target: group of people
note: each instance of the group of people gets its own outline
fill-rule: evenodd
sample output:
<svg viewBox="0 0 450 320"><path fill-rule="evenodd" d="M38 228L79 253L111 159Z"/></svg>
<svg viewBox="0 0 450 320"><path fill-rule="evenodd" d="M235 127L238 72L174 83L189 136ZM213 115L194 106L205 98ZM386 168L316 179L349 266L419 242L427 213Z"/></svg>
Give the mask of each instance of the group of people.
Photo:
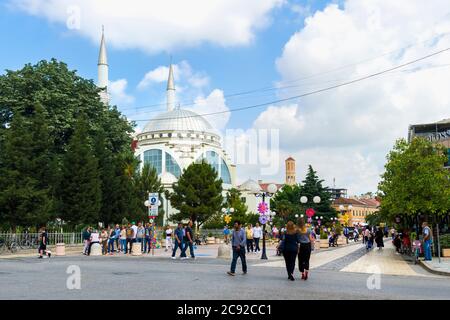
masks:
<svg viewBox="0 0 450 320"><path fill-rule="evenodd" d="M422 226L422 230L423 238L421 243L418 232L412 240L408 231L398 232L394 229L391 229L390 234L391 232L392 242L396 249L396 254L407 253L412 253L412 249L418 249L420 253L424 252L424 258L427 262L432 260L432 232L427 222L423 222Z"/></svg>
<svg viewBox="0 0 450 320"><path fill-rule="evenodd" d="M280 240L277 249L284 257L289 280L294 281L294 273L296 260L298 259L299 268L301 275L301 279L308 280L310 255L316 238L314 231L307 226L303 218L300 218L297 225L290 220L279 234ZM239 258L241 261L243 274L247 274L246 251L251 252L255 252L249 240L255 240L255 229L257 236L260 236L259 230L255 228L260 228L258 223L255 227L248 225L247 228L242 228L240 221L235 221L233 230L231 232L231 242L233 255L230 270L226 273L231 276L235 276L237 261ZM257 249L260 246L256 245Z"/></svg>
<svg viewBox="0 0 450 320"><path fill-rule="evenodd" d="M384 228L380 227L375 227L367 226L362 230L363 240L363 244L365 244L366 248L367 251L373 248L374 244L376 244L378 249L381 250L384 246L384 241L383 239L386 235L384 231Z"/></svg>
<svg viewBox="0 0 450 320"><path fill-rule="evenodd" d="M97 243L101 245L103 255L112 255L115 253L131 254L134 245L140 246L141 253L149 253L155 248L156 240L155 228L152 223L147 223L145 224L132 222L127 225L119 226L121 225L110 226L107 228L103 228L99 231L90 227L88 227L84 230L82 235L84 244L83 253L85 255L90 255L92 246L93 244Z"/></svg>

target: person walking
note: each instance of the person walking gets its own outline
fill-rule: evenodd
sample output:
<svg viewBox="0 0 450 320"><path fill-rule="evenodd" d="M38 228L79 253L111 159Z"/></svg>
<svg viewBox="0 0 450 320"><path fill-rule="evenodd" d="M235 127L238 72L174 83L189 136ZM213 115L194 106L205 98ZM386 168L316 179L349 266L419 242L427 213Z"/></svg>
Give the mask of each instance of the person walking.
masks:
<svg viewBox="0 0 450 320"><path fill-rule="evenodd" d="M119 246L120 238L121 229L120 226L117 224L116 223L115 230L115 241L116 247L118 252L120 252L120 244ZM115 251L113 247L113 252Z"/></svg>
<svg viewBox="0 0 450 320"><path fill-rule="evenodd" d="M287 272L288 276L288 280L294 281L295 280L293 276L295 268L295 260L296 260L299 248L300 240L299 234L296 229L294 224L292 221L288 221L285 232L282 236L278 249L282 254L284 258Z"/></svg>
<svg viewBox="0 0 450 320"><path fill-rule="evenodd" d="M120 240L120 244L122 253L126 254L127 248L127 232L126 234L127 229L126 226L123 225L120 231L120 236L119 234Z"/></svg>
<svg viewBox="0 0 450 320"><path fill-rule="evenodd" d="M193 247L194 241L194 237L192 227L193 223L191 219L186 226L185 229L184 243L181 256L181 259L188 259L186 255L186 251L189 246L190 254L190 255L192 259L195 259L194 251Z"/></svg>
<svg viewBox="0 0 450 320"><path fill-rule="evenodd" d="M298 261L300 273L302 274L302 279L306 281L308 278L309 268L309 264L311 252L311 234L307 227L306 227L304 219L300 218L298 222L298 230L300 246L298 254Z"/></svg>
<svg viewBox="0 0 450 320"><path fill-rule="evenodd" d="M230 231L228 227L228 225L225 225L223 230L224 240L225 244L229 245L229 239Z"/></svg>
<svg viewBox="0 0 450 320"><path fill-rule="evenodd" d="M431 228L429 227L427 222L423 222L422 226L423 230L423 239L424 257L425 261L431 261L432 259L431 246L432 235Z"/></svg>
<svg viewBox="0 0 450 320"><path fill-rule="evenodd" d="M172 251L173 247L173 231L171 227L169 226L168 225L165 231L166 238L165 239L165 250L167 253L168 249L169 245Z"/></svg>
<svg viewBox="0 0 450 320"><path fill-rule="evenodd" d="M84 245L83 252L84 255L87 255L89 247L90 247L90 240L91 234L90 229L91 231L90 227L87 227L83 232L82 236L83 238Z"/></svg>
<svg viewBox="0 0 450 320"><path fill-rule="evenodd" d="M235 275L235 271L238 257L241 259L242 265L243 274L247 274L247 266L246 262L245 253L246 238L245 231L241 227L241 223L237 219L234 223L234 229L232 233L232 239L231 243L232 243L233 256L231 266L231 270L227 272L228 275L233 276Z"/></svg>
<svg viewBox="0 0 450 320"><path fill-rule="evenodd" d="M144 252L144 247L145 233L145 229L141 222L139 222L137 227L136 230L136 239L137 243L139 243L141 250L141 252Z"/></svg>
<svg viewBox="0 0 450 320"><path fill-rule="evenodd" d="M249 252L249 253L254 251L253 244L253 231L252 226L253 225L249 224L246 229L246 238L247 252Z"/></svg>
<svg viewBox="0 0 450 320"><path fill-rule="evenodd" d="M180 251L183 252L183 240L184 236L183 227L181 221L180 223L179 221L178 226L175 230L174 234L175 240L174 247L173 249L171 258L174 259L176 259L176 257L175 257L177 249L180 248Z"/></svg>
<svg viewBox="0 0 450 320"><path fill-rule="evenodd" d="M103 227L100 236L100 242L102 246L102 255L106 255L108 252L108 246L109 232L104 228Z"/></svg>
<svg viewBox="0 0 450 320"><path fill-rule="evenodd" d="M45 227L42 227L40 233L39 255L39 258L42 259L44 254L48 255L49 259L51 257L51 253L47 251L48 239L48 234Z"/></svg>
<svg viewBox="0 0 450 320"><path fill-rule="evenodd" d="M262 229L259 224L260 223L256 223L255 227L253 229L253 237L255 244L255 253L259 251L261 251L259 246L259 242L262 236Z"/></svg>
<svg viewBox="0 0 450 320"><path fill-rule="evenodd" d="M395 235L396 231L393 227L390 229L390 235L391 233L392 242L395 238Z"/></svg>
<svg viewBox="0 0 450 320"><path fill-rule="evenodd" d="M382 250L383 246L384 248L384 243L383 239L384 235L383 229L380 227L379 227L376 232L375 235L375 241L379 250Z"/></svg>
<svg viewBox="0 0 450 320"><path fill-rule="evenodd" d="M143 249L143 253L150 253L151 248L152 232L152 228L153 230L152 224L146 222L144 230ZM139 233L139 228L138 230L138 235Z"/></svg>
<svg viewBox="0 0 450 320"><path fill-rule="evenodd" d="M130 254L132 253L132 249L134 238L134 229L133 229L131 224L128 224L128 226L126 230L126 243L125 254L129 253Z"/></svg>

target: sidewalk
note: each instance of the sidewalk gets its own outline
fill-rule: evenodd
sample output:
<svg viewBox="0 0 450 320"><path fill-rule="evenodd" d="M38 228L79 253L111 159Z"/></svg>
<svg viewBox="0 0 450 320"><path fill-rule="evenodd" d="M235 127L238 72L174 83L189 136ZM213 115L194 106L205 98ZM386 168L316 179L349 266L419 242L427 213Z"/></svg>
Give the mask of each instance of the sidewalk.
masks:
<svg viewBox="0 0 450 320"><path fill-rule="evenodd" d="M439 264L439 259L435 257L433 257L432 261L428 261L420 260L420 265L424 267L429 272L437 274L446 276L450 276L450 258L441 258L441 262Z"/></svg>

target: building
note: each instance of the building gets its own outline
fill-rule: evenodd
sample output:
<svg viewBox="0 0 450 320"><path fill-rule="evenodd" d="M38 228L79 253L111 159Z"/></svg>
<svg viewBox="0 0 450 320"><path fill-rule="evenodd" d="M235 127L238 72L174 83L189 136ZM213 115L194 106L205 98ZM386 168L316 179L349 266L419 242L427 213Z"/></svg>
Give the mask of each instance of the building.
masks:
<svg viewBox="0 0 450 320"><path fill-rule="evenodd" d="M286 176L285 180L285 184L289 185L291 186L296 184L296 170L295 159L291 157L290 157L285 160L285 176Z"/></svg>
<svg viewBox="0 0 450 320"><path fill-rule="evenodd" d="M155 168L165 189L172 192L172 183L176 183L183 170L193 163L204 159L214 168L223 182L224 196L229 188L235 185L236 167L230 160L222 145L220 134L205 118L195 112L175 107L176 101L174 78L172 65L170 65L166 90L167 100L167 110L149 121L145 126L141 133L136 135L136 140L133 144L133 149L136 157L140 162L141 167L147 163ZM102 35L98 65L98 86L104 89L101 93L101 99L105 104L109 104L108 87L108 67L104 31ZM162 204L166 213L164 219L165 223L168 217L176 211L170 204L163 194Z"/></svg>
<svg viewBox="0 0 450 320"><path fill-rule="evenodd" d="M332 202L332 206L337 212L341 212L341 214L348 214L348 226L353 226L357 224L362 225L366 224L366 216L374 213L378 212L380 204L376 199L368 198L348 198L340 197ZM342 217L340 217L340 222L343 223ZM344 211L341 211L341 206L343 206Z"/></svg>
<svg viewBox="0 0 450 320"><path fill-rule="evenodd" d="M347 198L347 189L341 188L327 188L327 190L331 195L331 200L333 201L337 199L342 197L343 198Z"/></svg>
<svg viewBox="0 0 450 320"><path fill-rule="evenodd" d="M265 192L266 194L268 191L268 186L272 183L265 183L261 180L256 181L249 179L237 187L241 194L241 201L247 205L248 211L254 213L258 213L258 206L262 201L262 197L258 196L258 198L254 193L255 188L261 193ZM274 183L277 187L278 192L283 188L284 184L280 184ZM268 206L270 211L270 197L266 197L265 200Z"/></svg>
<svg viewBox="0 0 450 320"><path fill-rule="evenodd" d="M423 124L410 125L408 132L408 139L409 143L414 137L422 137L436 144L441 144L447 149L448 161L443 165L450 169L450 119L446 119L435 123Z"/></svg>

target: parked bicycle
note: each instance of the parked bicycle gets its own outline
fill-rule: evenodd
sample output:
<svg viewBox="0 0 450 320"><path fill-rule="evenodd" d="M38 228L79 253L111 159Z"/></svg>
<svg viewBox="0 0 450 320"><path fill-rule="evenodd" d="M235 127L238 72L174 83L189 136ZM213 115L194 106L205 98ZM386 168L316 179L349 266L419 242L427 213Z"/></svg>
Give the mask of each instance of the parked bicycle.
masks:
<svg viewBox="0 0 450 320"><path fill-rule="evenodd" d="M16 241L15 243L15 240L0 239L0 253L4 253L5 251L9 251L12 253L16 253L18 249L18 245Z"/></svg>

